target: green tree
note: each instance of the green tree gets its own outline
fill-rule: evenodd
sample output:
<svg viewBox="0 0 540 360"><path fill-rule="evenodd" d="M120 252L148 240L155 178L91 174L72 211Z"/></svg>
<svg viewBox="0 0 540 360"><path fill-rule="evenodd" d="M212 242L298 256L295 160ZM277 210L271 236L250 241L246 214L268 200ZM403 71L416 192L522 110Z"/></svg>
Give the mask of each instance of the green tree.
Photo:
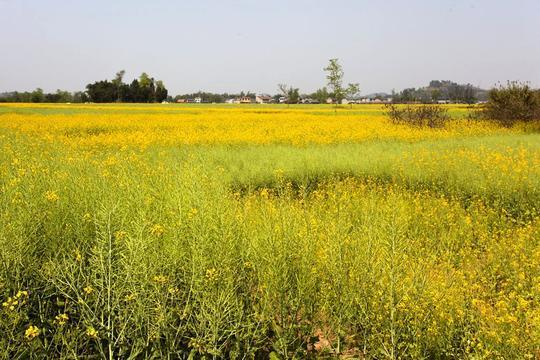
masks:
<svg viewBox="0 0 540 360"><path fill-rule="evenodd" d="M125 70L120 70L122 71L117 72L114 80L112 80L112 83L116 85L116 86L120 86L123 82L123 78L125 74Z"/></svg>
<svg viewBox="0 0 540 360"><path fill-rule="evenodd" d="M71 93L67 91L62 91L64 90L57 89L56 95L57 99L57 102L65 103L74 101L73 100L73 97Z"/></svg>
<svg viewBox="0 0 540 360"><path fill-rule="evenodd" d="M295 104L299 103L300 99L299 90L299 88L295 88L291 87L288 92L288 102L291 103Z"/></svg>
<svg viewBox="0 0 540 360"><path fill-rule="evenodd" d="M323 69L327 72L326 78L328 82L328 86L332 93L332 98L337 108L337 104L341 102L345 96L345 90L342 85L344 73L342 67L339 63L337 58L329 59L329 65Z"/></svg>
<svg viewBox="0 0 540 360"><path fill-rule="evenodd" d="M139 86L143 88L148 87L150 87L152 80L147 73L143 72L140 76L138 82L139 82Z"/></svg>
<svg viewBox="0 0 540 360"><path fill-rule="evenodd" d="M155 101L155 88L154 79L149 77L148 73L143 72L140 76L138 81L139 85L140 102L145 102L147 103Z"/></svg>
<svg viewBox="0 0 540 360"><path fill-rule="evenodd" d="M287 104L289 105L292 103L298 103L300 99L299 90L298 88L294 88L285 84L278 84L278 88L279 90L283 95L286 99Z"/></svg>
<svg viewBox="0 0 540 360"><path fill-rule="evenodd" d="M347 88L346 91L345 91L348 98L353 98L357 96L360 92L360 88L358 83L349 83ZM350 105L352 109L352 102Z"/></svg>
<svg viewBox="0 0 540 360"><path fill-rule="evenodd" d="M433 90L431 90L431 98L433 102L438 102L440 100L441 96L441 91L437 88Z"/></svg>
<svg viewBox="0 0 540 360"><path fill-rule="evenodd" d="M328 98L330 97L330 95L326 87L322 87L324 88L319 89L314 93L310 96L322 104L326 103Z"/></svg>
<svg viewBox="0 0 540 360"><path fill-rule="evenodd" d="M117 98L116 87L113 83L106 80L102 81L98 81L92 84L88 84L86 87L88 96L92 102L101 103L107 103L116 101Z"/></svg>
<svg viewBox="0 0 540 360"><path fill-rule="evenodd" d="M138 80L134 79L130 85L129 88L129 102L143 102L143 98L141 94L141 88Z"/></svg>
<svg viewBox="0 0 540 360"><path fill-rule="evenodd" d="M125 74L125 70L119 70L121 71L117 72L114 80L112 80L112 83L116 86L117 90L117 97L116 101L119 102L123 101L122 100L125 95L123 89L123 78Z"/></svg>
<svg viewBox="0 0 540 360"><path fill-rule="evenodd" d="M73 93L73 97L72 102L77 103L83 103L89 100L87 96L84 92L80 91L78 91Z"/></svg>
<svg viewBox="0 0 540 360"><path fill-rule="evenodd" d="M38 88L32 92L31 95L31 101L35 103L39 103L43 102L45 97L44 96L43 90L40 88Z"/></svg>
<svg viewBox="0 0 540 360"><path fill-rule="evenodd" d="M162 102L167 99L168 92L163 83L163 81L159 80L154 84L156 85L155 92L155 98L156 102Z"/></svg>

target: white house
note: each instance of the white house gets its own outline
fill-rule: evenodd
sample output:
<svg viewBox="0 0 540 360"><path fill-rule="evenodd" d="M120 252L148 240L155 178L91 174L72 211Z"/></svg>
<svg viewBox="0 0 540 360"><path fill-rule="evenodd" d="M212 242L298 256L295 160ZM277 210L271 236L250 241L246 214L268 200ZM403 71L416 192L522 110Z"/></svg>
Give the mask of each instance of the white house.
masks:
<svg viewBox="0 0 540 360"><path fill-rule="evenodd" d="M273 98L270 95L266 94L260 94L256 96L255 101L256 103L261 104L267 104L271 102L272 102Z"/></svg>

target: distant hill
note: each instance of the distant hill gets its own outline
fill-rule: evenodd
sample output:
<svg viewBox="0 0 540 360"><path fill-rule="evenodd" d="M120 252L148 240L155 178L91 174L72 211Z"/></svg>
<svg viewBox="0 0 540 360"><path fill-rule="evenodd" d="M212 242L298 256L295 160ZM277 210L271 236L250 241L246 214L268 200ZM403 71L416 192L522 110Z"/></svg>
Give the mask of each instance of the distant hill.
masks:
<svg viewBox="0 0 540 360"><path fill-rule="evenodd" d="M470 84L460 84L447 80L432 80L428 86L422 89L431 92L435 92L439 91L441 96L443 100L450 100L461 92L468 88L472 91L474 97L478 100L487 100L488 90L482 89L478 87L474 86Z"/></svg>
<svg viewBox="0 0 540 360"><path fill-rule="evenodd" d="M487 100L488 90L482 89L469 84L460 84L447 80L432 80L427 87L415 88L408 88L399 93L394 96L394 100L405 102L430 102L445 101L463 103L473 103L479 101L483 101Z"/></svg>
<svg viewBox="0 0 540 360"><path fill-rule="evenodd" d="M392 97L392 95L384 92L378 92L370 94L362 96L361 96L362 98L375 99L387 99Z"/></svg>

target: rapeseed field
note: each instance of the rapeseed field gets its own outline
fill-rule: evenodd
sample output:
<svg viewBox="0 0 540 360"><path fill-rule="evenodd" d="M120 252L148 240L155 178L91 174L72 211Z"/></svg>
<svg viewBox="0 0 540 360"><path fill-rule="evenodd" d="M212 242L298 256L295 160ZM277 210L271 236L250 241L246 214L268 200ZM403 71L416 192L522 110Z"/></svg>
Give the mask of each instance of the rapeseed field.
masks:
<svg viewBox="0 0 540 360"><path fill-rule="evenodd" d="M0 358L263 358L458 359L540 359L540 135L537 127L521 124L508 129L489 122L468 120L466 106L448 105L453 120L442 129L414 128L390 123L379 105L358 105L336 109L329 106L117 105L39 105L1 104L0 115Z"/></svg>

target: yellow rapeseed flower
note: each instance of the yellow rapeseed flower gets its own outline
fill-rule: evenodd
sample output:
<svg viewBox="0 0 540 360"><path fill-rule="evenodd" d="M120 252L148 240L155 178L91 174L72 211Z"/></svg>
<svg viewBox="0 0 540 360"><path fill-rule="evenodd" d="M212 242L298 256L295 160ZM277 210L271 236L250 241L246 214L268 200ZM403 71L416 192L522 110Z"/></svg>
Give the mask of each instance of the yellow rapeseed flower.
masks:
<svg viewBox="0 0 540 360"><path fill-rule="evenodd" d="M207 269L206 272L205 276L208 281L214 281L216 280L218 276L218 272L216 268L209 268L211 269Z"/></svg>
<svg viewBox="0 0 540 360"><path fill-rule="evenodd" d="M94 291L94 289L90 286L85 286L87 287L83 288L84 293L87 295L89 295L93 293Z"/></svg>
<svg viewBox="0 0 540 360"><path fill-rule="evenodd" d="M119 240L121 240L125 238L127 236L127 232L125 231L116 231L115 234L115 238Z"/></svg>
<svg viewBox="0 0 540 360"><path fill-rule="evenodd" d="M163 226L158 224L157 224L153 226L150 231L152 235L159 237L159 236L163 235L163 234L165 230Z"/></svg>
<svg viewBox="0 0 540 360"><path fill-rule="evenodd" d="M55 202L59 200L59 197L55 191L48 191L45 193L45 197L48 201L52 202Z"/></svg>
<svg viewBox="0 0 540 360"><path fill-rule="evenodd" d="M168 278L164 275L160 274L153 277L153 281L157 283L162 284L166 283L168 280Z"/></svg>
<svg viewBox="0 0 540 360"><path fill-rule="evenodd" d="M65 313L61 314L60 314L55 317L55 322L60 326L61 326L65 325L68 320L69 320L69 316Z"/></svg>
<svg viewBox="0 0 540 360"><path fill-rule="evenodd" d="M197 208L194 208L190 209L187 215L188 219L190 219L190 220L194 218L198 213L198 212Z"/></svg>
<svg viewBox="0 0 540 360"><path fill-rule="evenodd" d="M94 327L90 326L86 328L86 335L91 338L96 339L98 338L98 332Z"/></svg>
<svg viewBox="0 0 540 360"><path fill-rule="evenodd" d="M169 287L168 289L168 293L171 295L176 295L179 291L180 290L176 287Z"/></svg>
<svg viewBox="0 0 540 360"><path fill-rule="evenodd" d="M18 299L22 297L28 297L28 291L24 290L19 290L21 291L18 291L15 297Z"/></svg>
<svg viewBox="0 0 540 360"><path fill-rule="evenodd" d="M11 311L13 311L18 304L18 299L10 297L8 297L6 301L2 303L2 305L3 307L8 309Z"/></svg>
<svg viewBox="0 0 540 360"><path fill-rule="evenodd" d="M31 340L40 335L40 330L37 326L31 325L26 329L25 333L25 337L27 340Z"/></svg>

